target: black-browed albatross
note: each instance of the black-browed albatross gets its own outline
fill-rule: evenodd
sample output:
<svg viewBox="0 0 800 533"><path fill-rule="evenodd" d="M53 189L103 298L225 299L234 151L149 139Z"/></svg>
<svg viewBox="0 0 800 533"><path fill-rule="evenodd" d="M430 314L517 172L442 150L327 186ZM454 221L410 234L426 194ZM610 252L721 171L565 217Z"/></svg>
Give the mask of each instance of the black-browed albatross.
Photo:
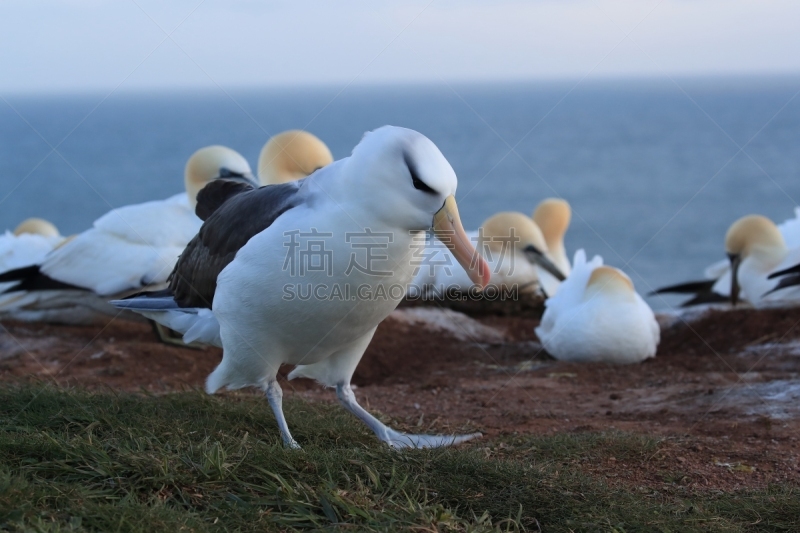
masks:
<svg viewBox="0 0 800 533"><path fill-rule="evenodd" d="M211 394L223 387L261 386L266 392L286 446L297 447L282 412L282 391L275 378L282 363L296 365L289 378L310 377L329 387L335 387L340 404L370 427L380 439L395 448L444 446L465 441L479 434L454 436L408 435L387 427L359 406L350 386L351 377L379 323L398 305L414 273L414 246L423 246L425 231L432 228L479 287L489 282L488 266L472 247L463 230L454 197L457 184L456 173L432 141L415 130L386 126L366 134L350 156L323 168L300 181L254 189L230 184L210 184L198 198L198 211L205 210L206 222L178 260L167 293L146 294L114 304L141 313L198 340L223 346L223 360L207 379L206 390ZM321 252L320 261L293 263L304 251Z"/></svg>

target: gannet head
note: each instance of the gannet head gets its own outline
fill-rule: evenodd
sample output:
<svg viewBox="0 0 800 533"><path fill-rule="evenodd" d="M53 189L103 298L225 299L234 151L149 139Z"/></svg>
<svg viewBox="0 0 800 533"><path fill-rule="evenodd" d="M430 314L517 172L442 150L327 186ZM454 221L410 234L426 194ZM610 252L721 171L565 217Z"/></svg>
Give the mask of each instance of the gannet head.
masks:
<svg viewBox="0 0 800 533"><path fill-rule="evenodd" d="M786 253L786 245L782 235L775 224L769 219L760 215L749 215L739 219L730 226L725 238L725 248L731 264L731 305L736 305L738 301L739 290L738 275L739 268L742 262L749 257L753 257L765 263L768 268L773 268L782 260Z"/></svg>
<svg viewBox="0 0 800 533"><path fill-rule="evenodd" d="M481 247L485 246L497 253L504 253L511 246L524 253L528 261L541 267L561 281L565 279L564 275L546 256L548 247L542 232L536 223L530 218L521 213L515 212L502 212L494 215L485 221L481 226L480 237Z"/></svg>
<svg viewBox="0 0 800 533"><path fill-rule="evenodd" d="M563 248L563 240L571 221L571 209L570 205L566 200L555 198L549 198L542 201L537 207L532 215L532 219L539 227L550 249Z"/></svg>
<svg viewBox="0 0 800 533"><path fill-rule="evenodd" d="M199 149L188 160L185 169L185 185L191 208L195 208L197 195L204 186L214 179L221 177L234 179L239 178L254 181L250 167L245 158L235 150L219 145L214 145Z"/></svg>
<svg viewBox="0 0 800 533"><path fill-rule="evenodd" d="M628 296L632 298L635 293L634 285L628 276L619 269L609 266L604 265L595 268L592 273L587 283L584 293L584 299L586 300L599 295L611 295L624 297Z"/></svg>
<svg viewBox="0 0 800 533"><path fill-rule="evenodd" d="M315 171L333 162L333 156L325 143L311 133L300 130L290 130L273 136L263 147L260 153L258 163L258 174L260 182L264 185L284 183L306 177Z"/></svg>
<svg viewBox="0 0 800 533"><path fill-rule="evenodd" d="M475 284L485 288L490 276L487 263L475 250L463 228L454 195L457 187L457 177L450 164L432 141L415 130L390 126L385 126L366 134L347 161L341 186L346 188L348 193L368 200L362 205L372 216L390 226L406 232L419 232L433 228L434 233L441 242L447 246Z"/></svg>
<svg viewBox="0 0 800 533"><path fill-rule="evenodd" d="M28 218L18 225L15 229L13 233L16 237L22 234L30 234L39 235L45 237L58 237L61 235L55 225L48 221L40 218Z"/></svg>

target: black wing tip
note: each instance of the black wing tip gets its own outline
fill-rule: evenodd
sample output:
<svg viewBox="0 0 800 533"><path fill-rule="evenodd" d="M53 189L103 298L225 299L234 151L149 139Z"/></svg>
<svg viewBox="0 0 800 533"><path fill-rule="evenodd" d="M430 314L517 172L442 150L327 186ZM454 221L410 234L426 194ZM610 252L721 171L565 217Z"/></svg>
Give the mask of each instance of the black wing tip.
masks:
<svg viewBox="0 0 800 533"><path fill-rule="evenodd" d="M66 283L52 278L41 272L39 265L33 265L8 271L0 274L0 283L15 283L17 284L7 289L4 293L25 292L30 292L50 290L68 290L91 291L88 288Z"/></svg>
<svg viewBox="0 0 800 533"><path fill-rule="evenodd" d="M780 282L774 287L762 295L763 298L768 295L783 289L791 287L800 285L800 273L794 273L791 275L789 275L780 280Z"/></svg>
<svg viewBox="0 0 800 533"><path fill-rule="evenodd" d="M21 281L32 276L38 275L40 271L40 265L31 265L6 271L0 274L0 282L8 282Z"/></svg>
<svg viewBox="0 0 800 533"><path fill-rule="evenodd" d="M717 280L704 280L700 281L693 281L662 287L648 293L648 296L653 296L661 294L670 294L668 293L685 294L701 293L712 292L713 287Z"/></svg>
<svg viewBox="0 0 800 533"><path fill-rule="evenodd" d="M708 304L721 303L730 303L731 298L715 292L709 292L707 293L699 294L693 298L680 304L680 307L685 308Z"/></svg>
<svg viewBox="0 0 800 533"><path fill-rule="evenodd" d="M794 275L800 274L800 264L778 271L772 273L768 275L768 279L774 279L778 277L785 276L791 274L796 274Z"/></svg>

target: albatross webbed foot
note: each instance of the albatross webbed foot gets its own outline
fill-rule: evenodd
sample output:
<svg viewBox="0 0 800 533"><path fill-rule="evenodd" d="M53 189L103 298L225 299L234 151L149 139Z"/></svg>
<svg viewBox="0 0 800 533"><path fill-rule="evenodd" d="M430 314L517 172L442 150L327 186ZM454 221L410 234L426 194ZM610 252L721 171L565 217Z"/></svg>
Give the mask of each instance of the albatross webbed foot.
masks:
<svg viewBox="0 0 800 533"><path fill-rule="evenodd" d="M349 384L337 384L337 397L344 408L364 422L376 435L379 439L395 449L416 448L430 448L454 445L482 436L481 432L464 435L418 435L399 432L386 426L361 407L357 402Z"/></svg>
<svg viewBox="0 0 800 533"><path fill-rule="evenodd" d="M391 447L395 449L416 448L416 449L441 447L459 444L482 436L482 433L477 433L458 435L440 435L408 434L386 428L388 429L386 438L378 436Z"/></svg>

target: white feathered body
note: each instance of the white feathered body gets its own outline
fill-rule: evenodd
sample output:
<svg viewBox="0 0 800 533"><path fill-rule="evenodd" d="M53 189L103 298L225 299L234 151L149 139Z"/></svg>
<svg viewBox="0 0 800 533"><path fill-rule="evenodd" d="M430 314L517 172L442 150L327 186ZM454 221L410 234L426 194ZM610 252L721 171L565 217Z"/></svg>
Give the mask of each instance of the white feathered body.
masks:
<svg viewBox="0 0 800 533"><path fill-rule="evenodd" d="M46 236L24 233L17 236L7 230L0 238L0 273L10 270L27 266L39 264L50 251L65 239L60 236Z"/></svg>
<svg viewBox="0 0 800 533"><path fill-rule="evenodd" d="M213 304L214 313L220 325L220 336L225 349L224 360L209 378L207 388L211 392L223 386L234 388L260 384L282 364L300 365L290 377L310 377L330 386L349 378L364 350L352 350L353 344L368 343L376 327L398 305L413 274L410 250L414 237L407 233L393 233L392 243L381 237L374 240L386 246L375 250L372 256L391 257L398 261L376 260L370 265L373 272L392 272L390 276L366 274L354 268L345 276L353 258L366 267L366 251L351 247L354 241L347 242L347 234L364 233L364 228L355 222L360 215L336 208L321 210L302 206L286 212L267 230L251 238L219 276ZM329 238L298 238L299 250L305 250L307 241L322 240L330 254L331 277L326 271L307 271L302 275L287 264L289 232L298 231L307 234L317 228L338 228ZM339 351L358 355L356 360L343 362L334 356ZM392 230L371 226L371 231L378 233Z"/></svg>
<svg viewBox="0 0 800 533"><path fill-rule="evenodd" d="M89 289L101 296L112 295L165 282L183 249L199 230L203 222L192 211L185 192L164 200L147 202L115 209L95 221L92 228L76 236L63 246L48 255L41 265L41 271L53 279Z"/></svg>
<svg viewBox="0 0 800 533"><path fill-rule="evenodd" d="M0 238L0 273L23 267L40 264L49 252L65 239L61 236L46 236L24 233L17 236L7 230ZM12 287L14 283L0 283L0 292Z"/></svg>
<svg viewBox="0 0 800 533"><path fill-rule="evenodd" d="M740 287L740 296L757 307L765 307L785 305L795 305L800 303L800 286L791 287L766 294L779 284L780 279L768 279L769 275L774 272L797 265L800 261L800 248L788 249L783 258L778 261L772 261L753 256L745 258L741 263L738 273L738 280Z"/></svg>
<svg viewBox="0 0 800 533"><path fill-rule="evenodd" d="M795 208L796 217L785 221L777 226L783 238L787 248L787 254L778 262L760 260L755 257L748 257L743 260L739 268L738 277L740 288L740 298L757 307L766 307L800 302L800 286L780 290L770 294L766 294L779 283L780 279L767 279L770 273L793 266L800 263L800 208ZM716 280L712 290L723 296L730 296L731 282L730 260L723 259L707 267L704 272L705 278Z"/></svg>
<svg viewBox="0 0 800 533"><path fill-rule="evenodd" d="M92 228L79 234L51 252L38 262L42 273L55 280L88 290L52 290L5 294L0 299L0 313L19 319L72 323L92 323L120 313L107 303L110 298L147 288L157 288L164 285L184 247L198 231L202 224L191 208L186 193L181 193L167 199L122 207L111 211L95 221Z"/></svg>
<svg viewBox="0 0 800 533"><path fill-rule="evenodd" d="M549 353L559 360L581 362L635 363L654 356L660 338L660 330L651 309L636 292L624 293L587 289L587 285L594 269L602 265L602 258L595 256L588 264L583 250L578 250L575 255L571 274L562 284L557 294L546 301L546 308L540 326L536 328L537 335Z"/></svg>

